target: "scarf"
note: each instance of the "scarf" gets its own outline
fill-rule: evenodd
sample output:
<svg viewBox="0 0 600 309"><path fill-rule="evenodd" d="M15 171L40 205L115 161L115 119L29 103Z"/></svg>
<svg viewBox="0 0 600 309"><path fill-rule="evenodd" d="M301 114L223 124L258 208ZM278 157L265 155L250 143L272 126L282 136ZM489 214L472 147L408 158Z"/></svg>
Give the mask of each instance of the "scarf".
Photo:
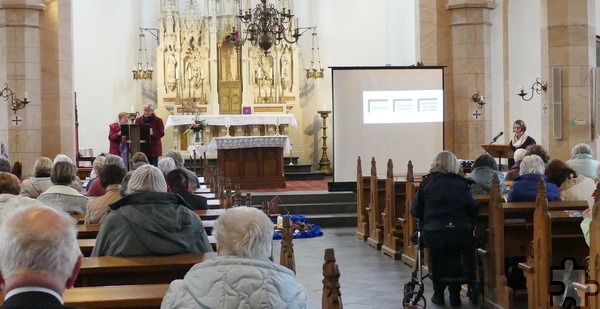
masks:
<svg viewBox="0 0 600 309"><path fill-rule="evenodd" d="M516 148L518 148L526 141L528 137L527 133L524 132L519 139L518 137L517 139L516 135L513 136L512 141L512 146Z"/></svg>
<svg viewBox="0 0 600 309"><path fill-rule="evenodd" d="M151 122L155 119L155 114L151 114L150 116L146 117L142 116L142 118L143 122L147 124Z"/></svg>

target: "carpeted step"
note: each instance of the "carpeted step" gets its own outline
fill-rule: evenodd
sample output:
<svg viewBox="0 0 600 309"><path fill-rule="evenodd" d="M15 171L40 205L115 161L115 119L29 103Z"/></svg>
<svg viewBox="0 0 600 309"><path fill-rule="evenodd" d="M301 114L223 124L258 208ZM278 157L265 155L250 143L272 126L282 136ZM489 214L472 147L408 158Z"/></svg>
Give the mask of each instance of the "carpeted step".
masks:
<svg viewBox="0 0 600 309"><path fill-rule="evenodd" d="M324 180L325 178L325 174L321 172L286 172L284 173L285 179L286 181L295 180Z"/></svg>

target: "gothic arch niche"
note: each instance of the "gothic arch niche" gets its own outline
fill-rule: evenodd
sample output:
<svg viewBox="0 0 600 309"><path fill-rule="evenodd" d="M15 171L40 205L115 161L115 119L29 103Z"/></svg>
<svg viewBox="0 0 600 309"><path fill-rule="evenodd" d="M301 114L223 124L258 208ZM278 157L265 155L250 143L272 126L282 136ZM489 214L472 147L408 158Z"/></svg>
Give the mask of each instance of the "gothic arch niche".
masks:
<svg viewBox="0 0 600 309"><path fill-rule="evenodd" d="M218 82L219 112L221 114L242 114L242 91L241 68L241 58L240 54L233 45L224 38L218 48Z"/></svg>

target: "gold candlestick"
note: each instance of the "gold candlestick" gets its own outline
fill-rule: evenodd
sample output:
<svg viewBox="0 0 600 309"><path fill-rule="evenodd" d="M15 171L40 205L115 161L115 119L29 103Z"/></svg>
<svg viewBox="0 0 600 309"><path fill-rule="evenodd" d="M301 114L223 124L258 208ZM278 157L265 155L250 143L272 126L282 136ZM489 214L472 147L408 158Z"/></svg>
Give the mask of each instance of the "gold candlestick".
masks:
<svg viewBox="0 0 600 309"><path fill-rule="evenodd" d="M323 120L323 128L322 126L323 132L322 139L323 144L322 149L322 156L319 162L319 170L325 174L327 175L331 175L332 174L331 163L327 155L327 148L328 148L326 143L327 137L326 133L327 125L326 120L329 115L332 111L318 111Z"/></svg>

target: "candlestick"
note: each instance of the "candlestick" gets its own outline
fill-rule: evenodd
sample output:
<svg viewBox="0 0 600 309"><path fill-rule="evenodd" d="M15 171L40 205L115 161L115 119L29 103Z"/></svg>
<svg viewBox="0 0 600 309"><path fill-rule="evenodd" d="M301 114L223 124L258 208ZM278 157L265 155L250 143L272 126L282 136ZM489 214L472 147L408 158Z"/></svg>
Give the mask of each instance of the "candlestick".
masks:
<svg viewBox="0 0 600 309"><path fill-rule="evenodd" d="M26 100L28 98L28 94L26 90L24 93L24 99Z"/></svg>
<svg viewBox="0 0 600 309"><path fill-rule="evenodd" d="M323 128L322 126L323 131L322 142L323 142L322 151L322 156L319 162L319 170L325 174L327 175L331 175L332 174L331 163L327 155L327 148L328 148L326 143L327 137L326 133L327 125L326 120L331 111L327 111L323 110L325 111L318 111L318 112L323 119Z"/></svg>

